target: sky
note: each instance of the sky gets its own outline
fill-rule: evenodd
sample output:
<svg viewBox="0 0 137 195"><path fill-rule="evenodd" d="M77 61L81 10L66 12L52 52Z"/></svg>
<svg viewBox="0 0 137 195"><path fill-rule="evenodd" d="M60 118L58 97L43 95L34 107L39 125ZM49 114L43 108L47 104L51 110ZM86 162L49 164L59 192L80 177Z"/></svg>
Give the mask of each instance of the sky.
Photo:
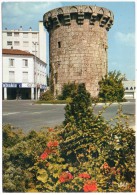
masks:
<svg viewBox="0 0 137 195"><path fill-rule="evenodd" d="M134 0L128 1L99 1L64 1L34 1L13 1L10 0L1 2L2 17L2 21L1 25L3 30L6 28L11 30L15 29L19 29L20 26L22 26L24 30L28 30L31 26L33 30L38 30L38 21L43 20L43 15L48 11L55 8L72 5L95 5L100 7L104 7L110 10L114 13L114 23L108 33L108 71L115 71L113 70L119 71L126 76L127 80L135 80L135 6L136 4ZM48 39L49 39L48 33L45 29L47 36L47 64L49 64L48 59L49 61L49 43Z"/></svg>

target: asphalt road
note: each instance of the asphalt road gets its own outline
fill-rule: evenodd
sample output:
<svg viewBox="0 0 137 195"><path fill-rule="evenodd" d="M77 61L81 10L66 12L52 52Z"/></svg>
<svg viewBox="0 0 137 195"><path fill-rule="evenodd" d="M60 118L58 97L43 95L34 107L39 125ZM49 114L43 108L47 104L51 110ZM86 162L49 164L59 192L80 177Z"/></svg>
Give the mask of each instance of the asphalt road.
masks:
<svg viewBox="0 0 137 195"><path fill-rule="evenodd" d="M57 125L63 124L62 123L64 119L64 113L65 113L64 109L65 105L41 105L35 104L34 105L32 101L25 101L21 100L17 101L13 101L3 101L2 104L2 123L5 124L10 124L16 127L22 128L25 133L26 133L30 131L31 130L39 130L43 127L54 127ZM129 120L131 126L135 126L135 116L134 118L135 112L135 102L125 102L127 103L122 103L123 113L129 115L130 119L130 122ZM118 107L118 104L112 104L105 112L103 115L108 121L111 118L116 116L117 111ZM98 104L94 109L95 114L102 110L103 105Z"/></svg>

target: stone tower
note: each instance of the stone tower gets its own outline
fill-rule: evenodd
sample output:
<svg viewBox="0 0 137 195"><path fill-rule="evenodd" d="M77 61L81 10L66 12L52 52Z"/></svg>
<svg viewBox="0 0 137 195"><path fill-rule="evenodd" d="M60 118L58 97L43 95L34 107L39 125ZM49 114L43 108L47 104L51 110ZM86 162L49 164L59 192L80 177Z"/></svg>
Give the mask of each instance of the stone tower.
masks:
<svg viewBox="0 0 137 195"><path fill-rule="evenodd" d="M105 8L94 6L87 6L83 5L81 6L68 6L55 9L48 12L44 14L43 18L43 22L45 27L49 33L50 41L50 60L51 78L54 90L54 95L60 94L63 85L68 82L85 83L86 88L90 93L92 97L96 97L98 95L99 89L98 83L105 74L107 74L108 65L107 54L108 45L107 42L107 31L110 29L114 19L113 13L109 10Z"/></svg>

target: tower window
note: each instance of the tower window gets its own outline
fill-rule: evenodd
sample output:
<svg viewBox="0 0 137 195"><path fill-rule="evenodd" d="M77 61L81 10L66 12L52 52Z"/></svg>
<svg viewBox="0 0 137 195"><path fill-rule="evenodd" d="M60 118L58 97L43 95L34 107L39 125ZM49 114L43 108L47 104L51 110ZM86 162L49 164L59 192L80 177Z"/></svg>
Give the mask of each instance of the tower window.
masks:
<svg viewBox="0 0 137 195"><path fill-rule="evenodd" d="M61 48L61 42L59 40L58 44L58 48Z"/></svg>

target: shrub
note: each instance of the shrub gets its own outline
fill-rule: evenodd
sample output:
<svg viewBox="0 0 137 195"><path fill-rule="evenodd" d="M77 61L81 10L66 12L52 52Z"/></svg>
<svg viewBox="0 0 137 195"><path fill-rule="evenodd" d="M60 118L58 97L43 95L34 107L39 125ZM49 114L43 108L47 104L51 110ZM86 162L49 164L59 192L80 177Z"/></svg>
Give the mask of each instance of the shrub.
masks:
<svg viewBox="0 0 137 195"><path fill-rule="evenodd" d="M3 141L3 191L8 192L24 192L28 188L31 183L32 179L32 175L30 171L28 171L28 168L33 166L35 163L37 158L44 149L48 138L46 132L38 132L32 131L27 135L21 136L20 131L16 130L16 136L14 136L10 136L14 134L13 130L10 125L4 125L3 128L3 132L8 132L4 138ZM13 143L13 139L14 140L14 145ZM12 141L11 137L13 138Z"/></svg>
<svg viewBox="0 0 137 195"><path fill-rule="evenodd" d="M99 83L99 88L100 86L99 93L99 98L103 99L101 100L105 102L109 101L112 102L116 101L118 102L123 101L124 93L124 88L122 83L123 79L123 78L120 72L119 72L113 71L115 72L108 72L110 73L103 78L102 79Z"/></svg>
<svg viewBox="0 0 137 195"><path fill-rule="evenodd" d="M78 86L79 85L74 82L71 83L68 83L63 85L63 87L61 95L58 96L58 99L62 100L66 100L67 98L71 98L71 95L77 91Z"/></svg>
<svg viewBox="0 0 137 195"><path fill-rule="evenodd" d="M43 101L54 100L54 96L52 92L49 90L47 90L47 91L41 94L39 99L41 100L39 101Z"/></svg>
<svg viewBox="0 0 137 195"><path fill-rule="evenodd" d="M11 147L15 145L23 138L24 134L23 134L22 130L18 130L9 124L7 124L3 126L3 147Z"/></svg>

